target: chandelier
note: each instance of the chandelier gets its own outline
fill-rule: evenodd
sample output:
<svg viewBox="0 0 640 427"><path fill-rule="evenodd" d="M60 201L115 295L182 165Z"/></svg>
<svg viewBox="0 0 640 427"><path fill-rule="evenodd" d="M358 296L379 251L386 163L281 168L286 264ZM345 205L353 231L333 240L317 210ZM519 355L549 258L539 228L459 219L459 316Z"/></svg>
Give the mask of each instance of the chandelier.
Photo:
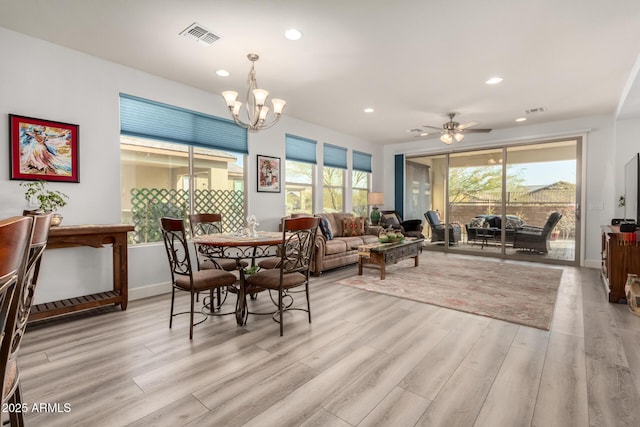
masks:
<svg viewBox="0 0 640 427"><path fill-rule="evenodd" d="M272 99L273 113L273 117L270 122L267 122L267 118L270 108L265 105L270 92L263 89L259 89L256 80L255 63L260 57L256 54L251 53L246 56L252 63L251 69L248 76L247 83L247 91L245 103L245 107L247 118L246 122L240 119L240 112L243 102L237 101L238 93L234 91L225 91L221 93L224 98L234 121L237 125L252 131L256 132L260 130L269 128L275 124L280 118L286 102L281 99Z"/></svg>

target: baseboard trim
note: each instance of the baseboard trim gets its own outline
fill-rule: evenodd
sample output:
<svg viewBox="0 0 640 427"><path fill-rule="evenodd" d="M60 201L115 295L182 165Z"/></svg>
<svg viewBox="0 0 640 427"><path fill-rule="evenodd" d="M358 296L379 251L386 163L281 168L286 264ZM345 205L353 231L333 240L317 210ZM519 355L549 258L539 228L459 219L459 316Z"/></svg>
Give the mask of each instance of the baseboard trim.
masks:
<svg viewBox="0 0 640 427"><path fill-rule="evenodd" d="M584 262L583 266L589 268L601 269L601 260L593 260L585 259Z"/></svg>
<svg viewBox="0 0 640 427"><path fill-rule="evenodd" d="M143 286L142 287L130 288L128 291L128 299L129 301L141 299L164 294L171 292L171 285L169 281L161 283Z"/></svg>

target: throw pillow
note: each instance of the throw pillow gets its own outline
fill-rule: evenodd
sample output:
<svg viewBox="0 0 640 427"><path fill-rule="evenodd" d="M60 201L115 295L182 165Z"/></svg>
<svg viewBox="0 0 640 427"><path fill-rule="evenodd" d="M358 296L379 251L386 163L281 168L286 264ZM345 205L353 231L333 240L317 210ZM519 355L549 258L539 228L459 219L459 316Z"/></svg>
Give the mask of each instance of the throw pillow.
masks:
<svg viewBox="0 0 640 427"><path fill-rule="evenodd" d="M327 241L328 240L332 240L333 238L333 233L331 229L330 225L326 217L320 217L319 226L321 232Z"/></svg>
<svg viewBox="0 0 640 427"><path fill-rule="evenodd" d="M485 220L483 217L475 217L470 221L469 226L471 228L481 228L484 226Z"/></svg>
<svg viewBox="0 0 640 427"><path fill-rule="evenodd" d="M344 219L343 224L343 236L348 237L356 236L360 236L364 235L364 231L365 217L349 217Z"/></svg>
<svg viewBox="0 0 640 427"><path fill-rule="evenodd" d="M522 225L522 221L518 219L512 218L507 218L506 223L506 229L516 229L521 227Z"/></svg>

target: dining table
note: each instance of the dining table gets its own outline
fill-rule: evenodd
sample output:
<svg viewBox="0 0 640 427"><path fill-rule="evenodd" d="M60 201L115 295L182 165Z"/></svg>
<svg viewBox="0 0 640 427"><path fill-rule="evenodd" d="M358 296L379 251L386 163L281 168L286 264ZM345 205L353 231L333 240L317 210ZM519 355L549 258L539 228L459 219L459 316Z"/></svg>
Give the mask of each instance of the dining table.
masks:
<svg viewBox="0 0 640 427"><path fill-rule="evenodd" d="M282 232L259 231L254 234L224 233L218 233L194 236L192 240L194 244L198 245L202 255L213 260L220 259L235 259L239 275L239 284L237 289L238 295L235 313L237 324L241 326L245 325L249 314L247 305L246 296L258 291L249 287L245 280L245 270L242 264L242 260L251 260L251 267L255 267L256 259L275 256L278 252L278 247L282 244L283 238Z"/></svg>

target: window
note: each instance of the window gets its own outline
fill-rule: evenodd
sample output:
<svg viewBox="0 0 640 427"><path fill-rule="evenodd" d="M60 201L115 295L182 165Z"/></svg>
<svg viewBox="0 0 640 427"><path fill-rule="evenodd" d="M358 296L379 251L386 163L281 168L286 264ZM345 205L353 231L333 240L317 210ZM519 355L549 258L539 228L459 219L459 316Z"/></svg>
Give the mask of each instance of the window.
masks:
<svg viewBox="0 0 640 427"><path fill-rule="evenodd" d="M163 216L186 218L189 213L208 212L222 213L224 231L233 231L242 226L244 217L244 155L216 150L191 147L185 145L133 138L122 136L121 141L121 194L122 222L135 225L135 232L130 234L130 244L137 244L162 241L162 237L158 221ZM189 164L192 165L193 174L189 174Z"/></svg>
<svg viewBox="0 0 640 427"><path fill-rule="evenodd" d="M344 212L345 175L344 172L347 168L346 148L341 147L328 144L324 144L323 181L323 212Z"/></svg>
<svg viewBox="0 0 640 427"><path fill-rule="evenodd" d="M368 196L370 186L369 182L370 178L370 174L362 171L354 170L352 173L352 207L354 215L367 217L369 215L368 210L367 198Z"/></svg>
<svg viewBox="0 0 640 427"><path fill-rule="evenodd" d="M314 164L287 160L285 167L286 183L285 181L286 193L286 215L290 215L293 213L302 213L313 214L313 182Z"/></svg>
<svg viewBox="0 0 640 427"><path fill-rule="evenodd" d="M244 183L245 179L244 156L247 152L247 130L238 127L231 121L128 95L120 94L121 153L121 202L123 222L135 225L135 231L129 235L130 244L136 244L162 241L159 218L166 216L186 218L189 213L216 212L222 214L224 231L233 231L244 225Z"/></svg>
<svg viewBox="0 0 640 427"><path fill-rule="evenodd" d="M323 167L323 212L333 213L334 212L344 212L344 170L342 169L329 167Z"/></svg>
<svg viewBox="0 0 640 427"><path fill-rule="evenodd" d="M354 150L352 153L352 163L353 167L352 176L352 208L354 215L367 217L369 216L367 199L370 188L371 166L371 155Z"/></svg>
<svg viewBox="0 0 640 427"><path fill-rule="evenodd" d="M313 201L314 189L313 185L316 160L316 148L317 142L309 139L287 134L286 139L285 189L286 193L286 215L290 215L293 213L304 213L311 214L314 212Z"/></svg>

